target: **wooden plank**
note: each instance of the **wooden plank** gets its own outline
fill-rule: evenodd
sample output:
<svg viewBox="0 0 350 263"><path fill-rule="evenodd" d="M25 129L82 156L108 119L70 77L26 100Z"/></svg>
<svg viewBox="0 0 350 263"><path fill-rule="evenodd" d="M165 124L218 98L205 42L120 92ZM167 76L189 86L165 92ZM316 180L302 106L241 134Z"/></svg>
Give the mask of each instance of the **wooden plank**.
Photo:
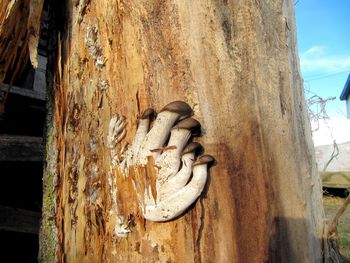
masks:
<svg viewBox="0 0 350 263"><path fill-rule="evenodd" d="M37 212L20 209L4 206L0 206L0 230L12 231L17 232L25 233L38 234L39 232L41 213Z"/></svg>
<svg viewBox="0 0 350 263"><path fill-rule="evenodd" d="M336 188L341 188L346 189L350 188L350 171L338 171L336 172L321 172L320 174L322 181L322 185L323 187Z"/></svg>
<svg viewBox="0 0 350 263"><path fill-rule="evenodd" d="M43 139L40 137L35 137L12 135L0 135L0 161L43 161L43 149L44 151L43 143Z"/></svg>
<svg viewBox="0 0 350 263"><path fill-rule="evenodd" d="M36 90L28 89L21 88L16 86L12 86L11 90L10 88L10 93L17 94L23 96L32 98L45 101L46 100L46 96L45 92L41 92ZM6 92L9 88L9 86L8 84L4 84L1 86L1 90Z"/></svg>

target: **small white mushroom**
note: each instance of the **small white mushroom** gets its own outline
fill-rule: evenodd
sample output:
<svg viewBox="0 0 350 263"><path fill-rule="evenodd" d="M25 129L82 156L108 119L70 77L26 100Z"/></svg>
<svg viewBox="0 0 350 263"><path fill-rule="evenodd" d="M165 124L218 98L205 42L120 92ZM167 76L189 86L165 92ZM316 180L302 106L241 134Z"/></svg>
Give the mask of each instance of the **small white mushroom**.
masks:
<svg viewBox="0 0 350 263"><path fill-rule="evenodd" d="M168 144L169 150L164 151L161 156L157 161L157 165L161 167L160 170L160 175L157 179L161 182L168 179L175 175L178 171L180 166L181 157L181 153L190 138L192 134L197 135L200 130L200 123L196 120L192 118L186 118L175 125L171 130L170 138Z"/></svg>
<svg viewBox="0 0 350 263"><path fill-rule="evenodd" d="M156 114L154 110L150 108L146 109L140 118L134 140L132 144L132 150L134 155L137 156L137 155L142 143L144 140L146 136L149 131L150 121L155 118L154 117Z"/></svg>
<svg viewBox="0 0 350 263"><path fill-rule="evenodd" d="M166 196L171 195L175 192L176 192L186 185L191 176L193 168L193 164L195 160L196 156L198 152L202 151L202 145L201 145L197 142L192 142L186 146L181 155L182 166L179 172L174 176L165 181L162 185L160 191L161 189L161 195Z"/></svg>
<svg viewBox="0 0 350 263"><path fill-rule="evenodd" d="M128 233L132 232L131 231L129 227L129 222L125 223L124 221L124 217L120 215L117 215L116 220L115 231L115 235L119 237L123 237L123 238L127 237Z"/></svg>
<svg viewBox="0 0 350 263"><path fill-rule="evenodd" d="M191 108L187 103L180 101L175 101L165 106L160 112L157 117L151 130L147 134L141 145L140 149L137 156L137 163L144 165L147 163L147 156L153 156L155 160L156 160L160 153L150 151L158 148L163 147L166 141L169 136L170 131L176 121L183 119L192 115L193 112Z"/></svg>
<svg viewBox="0 0 350 263"><path fill-rule="evenodd" d="M193 168L193 164L195 160L195 155L199 152L203 150L202 146L198 143L196 142L192 142L186 146L182 153L182 166L180 170L176 175L164 182L160 190L161 190L160 195L165 197L171 195L179 190L185 186L189 180L191 176Z"/></svg>
<svg viewBox="0 0 350 263"><path fill-rule="evenodd" d="M120 142L125 136L126 134L126 130L125 128L126 124L125 117L116 115L117 116L112 117L110 121L109 126L107 140L107 146L112 149L116 146L116 144Z"/></svg>
<svg viewBox="0 0 350 263"><path fill-rule="evenodd" d="M213 162L214 158L209 155L204 155L199 158L194 164L193 171L193 176L189 183L178 191L167 197L161 200L154 205L147 205L143 208L143 212L145 219L159 222L164 221L168 221L180 215L199 197L203 190L207 180L208 164Z"/></svg>

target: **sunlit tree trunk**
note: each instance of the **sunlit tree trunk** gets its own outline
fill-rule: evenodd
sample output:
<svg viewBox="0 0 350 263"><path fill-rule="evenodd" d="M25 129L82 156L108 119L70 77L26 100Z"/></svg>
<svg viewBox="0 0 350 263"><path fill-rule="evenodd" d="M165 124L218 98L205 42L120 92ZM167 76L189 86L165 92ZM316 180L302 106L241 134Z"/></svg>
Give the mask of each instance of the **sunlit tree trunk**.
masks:
<svg viewBox="0 0 350 263"><path fill-rule="evenodd" d="M41 241L41 260L63 262L322 262L323 213L320 183L316 172L309 125L305 108L296 47L296 33L293 1L224 0L220 1L139 1L81 0L66 3L60 12L53 7L54 37L50 46L56 51L49 60L52 95L47 142L47 164L44 180L45 189ZM204 135L197 139L218 162L212 169L204 192L197 202L183 215L173 221L162 223L145 221L140 214L135 213L135 191L129 178L119 181L120 171L111 167L110 152L107 146L108 125L111 117L117 114L125 116L128 122L126 141L132 141L140 113L150 106L159 111L165 104L177 100L186 101L194 109L195 117L201 122ZM133 219L127 237L115 236L116 209L126 218ZM110 189L112 181L117 181L117 194Z"/></svg>

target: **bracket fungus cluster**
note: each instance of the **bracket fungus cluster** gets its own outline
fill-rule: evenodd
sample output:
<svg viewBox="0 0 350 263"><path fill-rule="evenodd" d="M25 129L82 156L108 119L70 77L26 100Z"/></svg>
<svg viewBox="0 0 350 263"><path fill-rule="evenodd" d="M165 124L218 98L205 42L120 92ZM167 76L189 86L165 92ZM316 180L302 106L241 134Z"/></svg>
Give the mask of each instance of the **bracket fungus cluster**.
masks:
<svg viewBox="0 0 350 263"><path fill-rule="evenodd" d="M141 209L145 219L158 222L171 220L182 214L187 208L195 202L202 192L207 181L208 165L214 161L213 157L209 155L196 156L203 150L201 145L196 142L191 142L191 137L198 135L200 132L200 123L191 117L193 113L192 109L187 103L180 101L174 101L163 108L159 113L154 121L153 120L156 114L153 109L147 109L140 118L137 130L132 145L126 149L116 147L125 136L125 118L117 116L111 119L109 127L109 134L107 139L109 148L111 148L112 160L119 168L127 171L131 167L147 166L152 159L154 169L156 169L155 182L155 193L150 184L142 193L137 193ZM136 192L141 188L135 187ZM136 181L133 185L137 185Z"/></svg>

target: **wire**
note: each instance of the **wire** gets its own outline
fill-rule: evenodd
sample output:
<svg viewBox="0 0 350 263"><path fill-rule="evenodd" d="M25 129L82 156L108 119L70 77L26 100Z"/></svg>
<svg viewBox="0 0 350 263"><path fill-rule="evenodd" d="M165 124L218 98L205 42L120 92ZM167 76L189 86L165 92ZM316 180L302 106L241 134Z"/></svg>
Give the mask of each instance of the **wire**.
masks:
<svg viewBox="0 0 350 263"><path fill-rule="evenodd" d="M330 77L337 75L338 75L349 72L350 70L350 68L348 68L346 69L341 71L337 71L332 73L326 74L319 74L311 76L309 79L305 78L304 81L311 81L315 80L322 79Z"/></svg>

